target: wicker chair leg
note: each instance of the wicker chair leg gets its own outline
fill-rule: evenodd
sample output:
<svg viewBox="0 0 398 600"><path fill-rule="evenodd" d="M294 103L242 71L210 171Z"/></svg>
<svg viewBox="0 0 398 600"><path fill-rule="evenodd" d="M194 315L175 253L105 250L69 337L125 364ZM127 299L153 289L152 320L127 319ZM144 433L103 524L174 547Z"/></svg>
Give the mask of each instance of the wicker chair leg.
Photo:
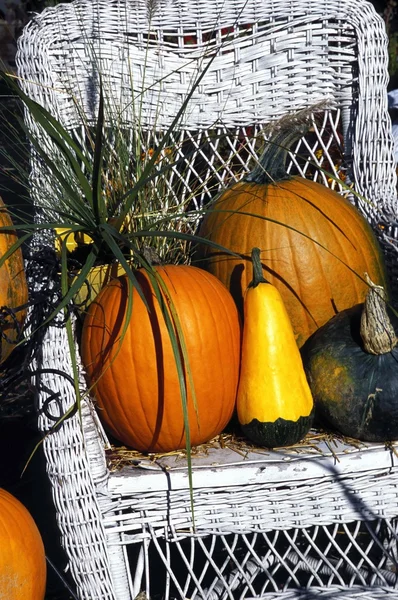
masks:
<svg viewBox="0 0 398 600"><path fill-rule="evenodd" d="M115 533L107 537L103 524L103 513L109 516L112 510L112 503L106 491L108 473L106 465L103 444L89 405L83 400L79 411L64 420L62 427L57 432L56 450L54 446L54 437L51 432L57 415L64 414L73 404L73 387L62 373L42 372L39 394L45 395L47 390L58 390L58 397L42 399L47 411L40 412L40 430L48 433L42 441L61 535L61 542L69 559L70 568L75 581L80 600L130 600L127 569L119 534ZM43 355L51 348L58 347L64 348L68 345L65 328L49 327L43 341ZM54 458L61 447L66 458L61 465L54 464ZM72 373L69 354L65 353L65 363L62 368L63 373Z"/></svg>

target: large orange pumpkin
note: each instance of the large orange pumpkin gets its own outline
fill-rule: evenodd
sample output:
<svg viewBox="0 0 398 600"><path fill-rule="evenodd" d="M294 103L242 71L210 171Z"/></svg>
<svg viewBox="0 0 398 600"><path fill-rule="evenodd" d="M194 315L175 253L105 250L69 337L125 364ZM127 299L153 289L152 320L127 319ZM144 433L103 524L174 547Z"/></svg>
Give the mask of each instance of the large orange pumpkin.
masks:
<svg viewBox="0 0 398 600"><path fill-rule="evenodd" d="M184 447L186 443L181 396L175 358L163 315L148 275L144 270L138 270L136 275L150 309L149 313L138 293L134 288L132 314L121 343L119 342L125 321L128 292L128 280L126 275L110 282L90 305L84 322L82 336L82 357L89 379L93 383L100 416L110 433L125 444L141 451L164 452ZM203 443L221 432L229 421L234 409L238 382L240 355L240 326L238 314L233 298L223 284L212 275L196 267L180 265L168 265L155 268L166 286L181 326L188 359L185 370L188 399L189 430L192 445ZM195 409L189 373L192 378L196 403Z"/></svg>
<svg viewBox="0 0 398 600"><path fill-rule="evenodd" d="M40 533L32 517L23 504L7 491L0 489L0 600L43 600L45 596L46 582L46 563L44 547Z"/></svg>
<svg viewBox="0 0 398 600"><path fill-rule="evenodd" d="M353 205L337 193L318 183L297 176L291 177L286 173L285 164L287 143L296 136L292 132L283 131L275 137L275 144L269 144L258 165L248 177L220 194L206 216L199 231L200 235L240 255L236 257L203 244L198 253L202 267L218 277L228 287L241 311L244 292L253 277L250 256L251 250L255 245L261 249L261 257L266 279L279 290L291 320L298 345L302 345L311 334L338 312L364 301L368 287L363 279L366 271L379 285L386 286L386 278L381 250L370 226Z"/></svg>
<svg viewBox="0 0 398 600"><path fill-rule="evenodd" d="M28 291L25 274L22 254L20 248L11 254L0 269L0 333L1 337L0 356L0 363L2 363L9 355L14 347L26 314L25 310L19 310L12 316L8 315L7 309L17 309L26 304L28 297ZM14 231L0 231L0 257L2 257L13 245L18 239ZM0 227L12 227L12 221L8 212L0 196Z"/></svg>

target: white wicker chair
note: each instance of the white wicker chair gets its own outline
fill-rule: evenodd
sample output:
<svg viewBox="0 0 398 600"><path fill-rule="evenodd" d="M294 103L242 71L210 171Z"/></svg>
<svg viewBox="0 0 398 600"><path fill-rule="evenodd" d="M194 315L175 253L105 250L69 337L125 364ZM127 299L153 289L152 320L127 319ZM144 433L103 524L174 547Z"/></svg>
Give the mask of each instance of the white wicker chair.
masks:
<svg viewBox="0 0 398 600"><path fill-rule="evenodd" d="M186 465L183 459L141 460L118 469L109 468L106 441L90 401L82 403L82 424L77 413L43 440L62 542L81 600L127 600L144 591L148 598L268 599L360 598L364 600L390 597L398 599L397 566L398 467L393 450L376 444L352 446L332 441L331 446L314 440L299 451L251 452L244 456L231 449L213 449L194 458L195 530L192 521ZM115 110L128 105L131 97L130 69L134 71L135 90L143 85L140 68L146 60L145 84L153 79L154 85L144 93L143 124L165 128L184 99L195 71L203 68L203 47L219 52L191 102L177 131L193 144L192 172L185 171L183 183L187 190L198 177L205 182L196 200L201 205L211 193L205 183L211 178L220 188L248 169L254 134L266 123L282 114L326 100L332 104L311 139L302 140L295 152L308 160L291 162L303 175L311 173L310 161L319 161L328 169L334 168L334 148L343 151L345 171L357 190L372 203L358 203L383 242L393 284L396 280L396 180L390 122L387 111L387 43L383 24L370 3L363 0L261 0L209 1L77 0L71 4L49 8L30 22L19 41L17 65L26 92L58 117L69 128L79 132L79 116L72 98L78 98L89 119L94 119L98 103L98 67L108 90L113 94ZM47 327L35 365L42 368L38 388L40 429L44 434L75 401L66 332L58 323ZM32 156L32 196L37 207L57 201L36 157ZM36 290L55 286L50 275L35 267L31 284ZM52 238L36 236L30 265L52 245ZM232 169L231 157L237 154L243 134L250 152L241 156L238 171ZM231 142L228 157L219 150L220 133ZM206 157L206 168L199 173L194 159ZM127 126L133 117L125 110ZM35 127L27 114L28 127Z"/></svg>

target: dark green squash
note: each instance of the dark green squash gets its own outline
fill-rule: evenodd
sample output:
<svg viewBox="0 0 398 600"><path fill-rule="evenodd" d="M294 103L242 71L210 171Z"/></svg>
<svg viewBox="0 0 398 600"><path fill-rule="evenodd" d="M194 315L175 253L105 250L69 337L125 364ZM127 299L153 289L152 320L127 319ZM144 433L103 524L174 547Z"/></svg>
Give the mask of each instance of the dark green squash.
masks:
<svg viewBox="0 0 398 600"><path fill-rule="evenodd" d="M315 403L317 423L329 426L346 436L370 442L384 442L398 439L398 348L397 343L398 319L394 312L386 305L384 289L368 280L370 286L365 302L343 311L336 315L310 337L301 349L304 365Z"/></svg>

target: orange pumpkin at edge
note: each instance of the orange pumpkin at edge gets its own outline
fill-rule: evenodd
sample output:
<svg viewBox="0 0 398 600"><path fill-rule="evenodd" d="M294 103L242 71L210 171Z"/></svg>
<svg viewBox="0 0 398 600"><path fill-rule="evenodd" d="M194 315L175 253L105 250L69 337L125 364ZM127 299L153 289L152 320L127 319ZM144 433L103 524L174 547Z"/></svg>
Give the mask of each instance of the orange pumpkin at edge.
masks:
<svg viewBox="0 0 398 600"><path fill-rule="evenodd" d="M44 600L46 588L46 563L44 547L40 533L30 513L20 501L4 489L0 489L0 600Z"/></svg>
<svg viewBox="0 0 398 600"><path fill-rule="evenodd" d="M149 313L137 291L133 289L133 310L123 340L119 342L126 314L128 286L127 276L122 276L110 282L93 301L84 320L81 343L81 355L89 380L94 386L93 390L100 416L105 426L115 438L140 451L165 452L186 447L181 396L175 360L170 339L162 313L145 270L137 270L136 276L150 308ZM186 376L188 414L191 445L203 443L220 433L230 420L235 406L240 360L240 321L233 298L223 284L212 275L195 267L183 265L168 265L155 268L166 286L180 321L197 403L196 413L189 377Z"/></svg>
<svg viewBox="0 0 398 600"><path fill-rule="evenodd" d="M28 289L26 280L22 253L19 247L5 262L0 269L0 307L16 309L26 304L28 299ZM4 362L11 353L19 336L20 330L26 315L26 309L18 311L15 315L15 319L9 315L0 324L1 343L0 350L0 364ZM17 234L13 231L2 231L0 234L0 257L4 255L17 240ZM12 226L12 220L0 196L0 227L8 227Z"/></svg>
<svg viewBox="0 0 398 600"><path fill-rule="evenodd" d="M282 131L275 136L275 144L269 144L257 166L249 176L222 192L209 209L200 228L199 235L238 254L241 258L216 250L205 244L199 245L197 254L198 264L219 278L229 289L241 312L243 304L243 293L253 277L250 256L251 250L255 245L261 249L261 257L266 278L280 292L292 323L298 345L302 345L310 335L338 312L364 301L368 288L364 280L365 271L378 284L386 287L387 283L383 256L375 235L367 221L353 205L334 191L318 183L301 177L288 175L285 168L286 150L297 137L297 132ZM358 278L350 269L358 273Z"/></svg>

